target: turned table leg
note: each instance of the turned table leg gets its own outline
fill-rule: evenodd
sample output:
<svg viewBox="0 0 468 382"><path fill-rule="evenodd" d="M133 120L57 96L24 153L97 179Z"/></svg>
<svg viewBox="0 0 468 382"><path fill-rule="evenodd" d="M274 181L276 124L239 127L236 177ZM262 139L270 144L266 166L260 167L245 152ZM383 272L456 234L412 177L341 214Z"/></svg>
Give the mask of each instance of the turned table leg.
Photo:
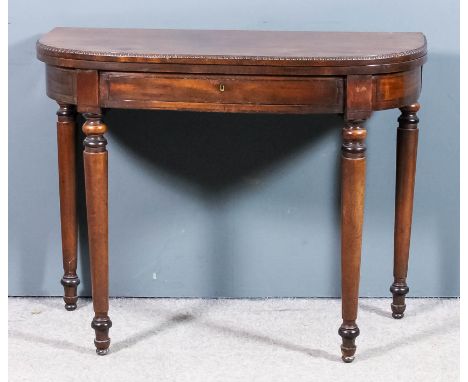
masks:
<svg viewBox="0 0 468 382"><path fill-rule="evenodd" d="M338 332L342 339L342 360L348 363L353 361L356 348L355 339L359 334L359 329L356 323L358 307L358 301L360 270L362 229L364 210L366 159L365 154L366 148L365 144L366 130L362 125L363 121L348 121L343 129L342 159L341 214L341 250L342 314L343 322Z"/></svg>
<svg viewBox="0 0 468 382"><path fill-rule="evenodd" d="M64 296L65 308L70 311L76 309L77 299L77 286L81 283L76 273L77 265L77 216L76 193L76 169L75 136L76 132L75 113L74 105L60 104L57 113L58 118L57 125L57 136L59 179L60 209L63 265L64 272L61 282L64 288Z"/></svg>
<svg viewBox="0 0 468 382"><path fill-rule="evenodd" d="M412 217L416 164L418 137L418 121L417 112L420 107L417 103L401 108L401 115L398 120L399 124L397 136L396 182L395 211L394 244L394 281L390 288L390 290L393 295L393 303L391 304L392 314L394 318L399 319L403 317L406 306L405 301L405 296L409 290L406 282L408 266Z"/></svg>
<svg viewBox="0 0 468 382"><path fill-rule="evenodd" d="M108 162L108 156L106 148L107 142L104 135L107 129L106 125L101 121L101 114L95 114L85 113L86 121L83 126L83 131L86 136L84 140L84 161L88 230L91 265L93 307L95 314L91 325L95 332L95 344L97 354L102 355L107 354L110 343L109 328L113 325L108 315L109 304L108 289Z"/></svg>

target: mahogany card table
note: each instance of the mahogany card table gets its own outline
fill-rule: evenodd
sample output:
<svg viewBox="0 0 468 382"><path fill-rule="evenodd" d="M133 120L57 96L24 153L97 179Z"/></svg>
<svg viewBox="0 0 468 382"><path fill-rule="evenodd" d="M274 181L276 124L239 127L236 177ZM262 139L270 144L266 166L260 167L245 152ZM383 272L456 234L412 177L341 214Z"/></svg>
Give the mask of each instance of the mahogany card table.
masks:
<svg viewBox="0 0 468 382"><path fill-rule="evenodd" d="M397 108L401 111L397 133L393 284L389 287L394 299L391 305L394 319L402 318L405 310L405 296L409 290L406 282L410 242L418 133L418 101L422 80L422 67L426 60L426 38L420 33L313 32L124 29L55 28L37 41L37 57L46 64L46 94L58 103L57 121L60 206L64 274L61 282L64 288L65 309L74 311L77 301L77 232L75 148L76 112L83 114L85 184L94 315L91 326L95 331L95 346L98 354L105 355L110 346L109 330L112 324L108 314L108 157L105 134L108 129L102 118L103 111L110 108L245 113L332 113L343 115L341 157L341 247L342 323L338 331L342 339L341 351L343 362L352 362L356 349L355 340L359 333L357 320L366 163L366 129L364 123L374 111Z"/></svg>

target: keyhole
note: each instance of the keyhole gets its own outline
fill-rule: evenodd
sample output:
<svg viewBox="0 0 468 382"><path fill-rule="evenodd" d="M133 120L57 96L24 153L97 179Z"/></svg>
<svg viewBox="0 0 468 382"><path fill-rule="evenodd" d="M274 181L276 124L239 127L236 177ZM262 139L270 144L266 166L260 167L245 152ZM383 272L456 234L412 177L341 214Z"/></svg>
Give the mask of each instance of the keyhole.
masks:
<svg viewBox="0 0 468 382"><path fill-rule="evenodd" d="M224 92L225 89L224 84L220 84L219 86L219 90L222 92Z"/></svg>

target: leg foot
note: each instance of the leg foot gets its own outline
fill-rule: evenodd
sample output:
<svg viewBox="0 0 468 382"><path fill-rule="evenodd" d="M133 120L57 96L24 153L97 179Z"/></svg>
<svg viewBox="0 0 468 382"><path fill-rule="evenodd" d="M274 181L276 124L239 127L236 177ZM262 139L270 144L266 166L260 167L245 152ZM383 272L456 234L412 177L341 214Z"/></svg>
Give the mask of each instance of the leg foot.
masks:
<svg viewBox="0 0 468 382"><path fill-rule="evenodd" d="M393 318L400 319L404 317L404 312L406 308L405 300L405 296L409 291L409 289L405 282L396 283L395 281L390 288L390 290L393 296L393 303L391 304L392 314Z"/></svg>
<svg viewBox="0 0 468 382"><path fill-rule="evenodd" d="M355 356L356 349L355 340L357 336L358 336L360 332L358 326L354 324L348 325L343 324L339 329L338 332L342 339L341 351L342 353L342 360L346 363L350 363L354 360Z"/></svg>
<svg viewBox="0 0 468 382"><path fill-rule="evenodd" d="M99 355L105 355L108 353L110 344L109 330L112 326L112 322L108 316L104 317L94 317L92 321L91 326L95 331L95 338L94 343L96 347L96 353Z"/></svg>
<svg viewBox="0 0 468 382"><path fill-rule="evenodd" d="M106 349L96 349L97 356L98 355L103 356L107 354L108 354L109 350L108 348Z"/></svg>
<svg viewBox="0 0 468 382"><path fill-rule="evenodd" d="M65 309L68 311L72 311L76 309L77 305L78 296L77 295L77 288L80 283L78 276L74 275L64 275L61 280L61 284L63 285L64 289L64 295L63 299L65 303Z"/></svg>

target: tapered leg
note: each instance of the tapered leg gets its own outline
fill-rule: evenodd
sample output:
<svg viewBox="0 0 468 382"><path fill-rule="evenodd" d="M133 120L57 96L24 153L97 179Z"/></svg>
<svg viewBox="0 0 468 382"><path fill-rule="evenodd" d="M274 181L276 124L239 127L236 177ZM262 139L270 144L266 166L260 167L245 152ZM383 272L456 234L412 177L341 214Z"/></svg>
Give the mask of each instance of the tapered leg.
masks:
<svg viewBox="0 0 468 382"><path fill-rule="evenodd" d="M366 163L365 153L366 149L365 143L366 131L362 125L363 121L348 121L343 129L342 162L342 180L341 193L342 197L341 216L341 261L342 283L342 314L343 322L338 332L342 339L342 360L348 363L353 361L356 348L355 339L359 334L359 329L356 323L357 315L360 272L362 228L364 211L365 179Z"/></svg>
<svg viewBox="0 0 468 382"><path fill-rule="evenodd" d="M392 314L394 318L399 319L403 317L406 306L405 301L405 296L409 290L406 282L408 265L412 217L417 152L418 136L418 121L417 112L420 107L418 103L401 108L401 115L398 120L399 124L397 136L396 182L395 213L394 242L394 281L390 288L393 295L393 303L391 304Z"/></svg>
<svg viewBox="0 0 468 382"><path fill-rule="evenodd" d="M108 169L108 156L106 148L107 142L104 135L107 129L105 124L101 120L101 114L85 114L86 121L83 126L83 131L86 136L84 143L84 162L88 229L89 245L91 262L93 307L95 314L91 325L96 335L95 340L96 352L100 355L106 354L110 345L109 330L112 324L108 314L109 305L108 288Z"/></svg>
<svg viewBox="0 0 468 382"><path fill-rule="evenodd" d="M76 132L75 113L75 109L73 105L59 104L57 127L58 164L59 170L59 183L62 249L64 275L61 280L64 290L64 296L65 308L70 311L76 309L77 299L77 287L80 281L76 273L77 265L77 216L76 193L76 169L75 136Z"/></svg>

